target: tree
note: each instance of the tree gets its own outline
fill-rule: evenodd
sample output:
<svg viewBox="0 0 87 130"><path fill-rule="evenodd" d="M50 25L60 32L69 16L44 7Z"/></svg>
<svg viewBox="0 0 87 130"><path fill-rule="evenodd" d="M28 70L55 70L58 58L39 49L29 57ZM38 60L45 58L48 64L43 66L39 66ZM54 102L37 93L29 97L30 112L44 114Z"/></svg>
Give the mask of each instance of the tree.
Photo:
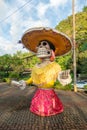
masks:
<svg viewBox="0 0 87 130"><path fill-rule="evenodd" d="M12 59L11 55L6 54L2 56L0 56L0 73L4 74L3 75L2 77L1 75L1 79L3 77L7 77L9 74L9 70L11 70L11 65Z"/></svg>
<svg viewBox="0 0 87 130"><path fill-rule="evenodd" d="M78 68L78 73L87 74L87 49L86 51L79 53L78 63L77 70Z"/></svg>
<svg viewBox="0 0 87 130"><path fill-rule="evenodd" d="M83 9L83 11L76 14L75 13L76 23L76 28L75 26L76 30L76 51L77 49L76 54L77 58L76 56L77 62L77 72L83 73L85 71L85 73L87 73L85 70L86 68L87 64L85 60L87 60L86 58L80 58L80 57L82 54L83 53L85 54L86 49L87 51L87 7L86 5ZM72 15L70 16L66 19L60 22L55 28L60 31L68 35L71 39L72 41ZM62 58L61 60L63 60ZM84 67L84 71L83 69Z"/></svg>
<svg viewBox="0 0 87 130"><path fill-rule="evenodd" d="M59 64L60 64L62 69L64 70L68 69L72 69L72 55L70 55L72 54L63 56L59 57L56 57L55 61Z"/></svg>
<svg viewBox="0 0 87 130"><path fill-rule="evenodd" d="M87 12L87 6L84 6L83 11L83 12Z"/></svg>

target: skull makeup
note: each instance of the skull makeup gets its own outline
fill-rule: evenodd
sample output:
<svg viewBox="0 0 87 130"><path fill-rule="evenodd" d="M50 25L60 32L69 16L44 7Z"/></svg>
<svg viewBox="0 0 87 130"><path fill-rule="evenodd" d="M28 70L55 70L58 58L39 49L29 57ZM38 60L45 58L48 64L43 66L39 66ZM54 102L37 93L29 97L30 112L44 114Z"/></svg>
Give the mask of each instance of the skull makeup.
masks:
<svg viewBox="0 0 87 130"><path fill-rule="evenodd" d="M40 42L37 47L37 57L41 58L50 57L51 57L52 51L52 49L51 49L48 41L44 40Z"/></svg>

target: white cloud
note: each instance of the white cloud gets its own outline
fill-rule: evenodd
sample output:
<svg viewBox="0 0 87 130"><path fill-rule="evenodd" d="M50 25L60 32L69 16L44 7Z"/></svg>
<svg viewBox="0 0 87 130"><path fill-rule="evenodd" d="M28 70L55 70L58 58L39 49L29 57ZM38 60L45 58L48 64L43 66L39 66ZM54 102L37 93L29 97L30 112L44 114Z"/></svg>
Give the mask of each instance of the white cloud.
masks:
<svg viewBox="0 0 87 130"><path fill-rule="evenodd" d="M25 29L31 28L34 27L45 26L49 26L50 25L50 21L48 19L40 20L42 19L34 20L34 19L30 17L26 22L25 20L23 25Z"/></svg>
<svg viewBox="0 0 87 130"><path fill-rule="evenodd" d="M49 4L45 4L40 2L37 6L36 9L37 7L37 14L40 19L43 17L44 17L45 14L49 6Z"/></svg>
<svg viewBox="0 0 87 130"><path fill-rule="evenodd" d="M12 51L13 45L9 43L10 42L4 39L5 38L0 37L0 53L3 52L3 54L7 53L11 53L9 52Z"/></svg>
<svg viewBox="0 0 87 130"><path fill-rule="evenodd" d="M49 3L44 3L40 2L37 6L36 8L37 10L37 14L39 19L44 21L46 18L46 13L48 13L49 9L52 13L53 16L53 14L54 12L54 15L57 17L55 18L60 18L61 16L61 15L58 14L62 13L61 14L65 12L61 12L63 11L59 8L62 7L62 9L66 7L65 6L68 1L69 0L62 0L64 1L60 0L49 0ZM51 18L52 16L50 16L48 17L51 19L53 18ZM51 22L51 21L50 22L51 24L49 24L52 26L51 23L52 24ZM62 18L63 16L62 14ZM69 13L70 13L70 12L69 11ZM51 14L51 13L50 12L50 14ZM56 19L55 20L56 22Z"/></svg>
<svg viewBox="0 0 87 130"><path fill-rule="evenodd" d="M8 7L5 3L5 2L1 0L0 3L0 11L1 9L0 14L0 21L6 16ZM3 12L3 13L2 14L2 12ZM4 14L4 15L3 16L3 14Z"/></svg>
<svg viewBox="0 0 87 130"><path fill-rule="evenodd" d="M68 0L50 0L50 5L56 7L60 6L65 4Z"/></svg>
<svg viewBox="0 0 87 130"><path fill-rule="evenodd" d="M76 0L75 3L75 12L78 12L82 10L83 6L84 5L79 2L81 1Z"/></svg>
<svg viewBox="0 0 87 130"><path fill-rule="evenodd" d="M18 22L17 19L19 19L20 15L21 14L16 13L18 14L15 14L15 15L11 17L11 27L9 31L10 32L10 36L12 40L12 41L16 41L19 40L19 36L21 39L21 36L24 32L26 30L33 27L46 26L50 26L51 23L50 22L48 19L43 19L45 20L41 19L43 20L39 19L35 20L35 19L31 17L27 18L27 20L23 19L20 19Z"/></svg>
<svg viewBox="0 0 87 130"><path fill-rule="evenodd" d="M33 18L31 13L30 12L28 17L28 14L26 14L24 15L22 11L19 10L19 12L15 13L11 16L7 22L10 23L10 30L8 30L10 34L10 36L13 42L16 41L17 41L17 38L19 41L19 36L20 38L23 33L24 30L25 32L25 28L27 30L29 28L39 26L50 26L51 24L49 20L48 19L44 19L44 17L41 17L41 20L40 17L36 20L34 17ZM34 5L29 4L29 7L25 8L26 11L24 11L28 13L31 7L32 9ZM42 12L46 12L45 11L44 6L43 9L44 11L43 11L42 10L41 16L42 14L42 13L45 14ZM35 7L33 8L38 8L38 5ZM18 0L20 4L21 1L19 0ZM23 0L22 0L23 3L25 1ZM39 5L42 7L41 5L44 5L42 4ZM27 16L26 17L26 18L23 17Z"/></svg>
<svg viewBox="0 0 87 130"><path fill-rule="evenodd" d="M49 0L47 3L39 0L33 0L29 2L27 1L29 0L15 0L15 3L14 1L8 2L8 5L6 0L1 0L0 3L0 21L2 20L0 28L0 55L3 54L8 53L12 53L17 51L18 50L25 50L27 49L22 49L22 46L18 44L17 43L18 39L19 41L22 35L23 35L24 31L28 30L30 28L38 26L45 26L50 27L57 26L54 24L59 24L56 22L58 22L64 18L65 18L70 14L72 10L72 6L71 8L72 1L66 0ZM79 2L80 1L76 0L76 10L81 10L83 6L83 4ZM65 8L69 6L66 5L69 4L70 6L69 8ZM20 8L24 5L26 6L22 7L24 8ZM3 19L5 18L7 18L5 20L4 20ZM25 2L26 3L28 4L25 5ZM52 14L51 12L52 10ZM50 16L49 14L50 12ZM83 0L84 1L86 0ZM19 10L18 9L19 7ZM48 17L50 18L47 18Z"/></svg>
<svg viewBox="0 0 87 130"><path fill-rule="evenodd" d="M27 49L23 49L23 45L19 44L15 43L17 42L11 43L13 42L8 41L5 39L0 37L0 55L9 54L14 54L16 52L21 50L21 51L25 52L26 51L27 53Z"/></svg>
<svg viewBox="0 0 87 130"><path fill-rule="evenodd" d="M23 16L22 11L19 10L17 13L12 13L14 14L10 16L9 19L5 20L5 24L8 23L10 24L10 27L8 31L7 29L9 36L10 34L9 38L10 36L11 41L7 40L6 37L5 37L2 35L0 37L0 52L3 54L8 53L12 54L18 50L27 51L27 49L21 49L23 48L23 44L22 46L19 44L17 44L18 41L21 37L25 30L27 30L29 28L39 26L49 26L50 24L49 20L47 19L43 20L45 21L39 19L35 20L36 19L32 18L32 13L30 18L30 16L28 17L25 18L27 19L23 19ZM0 34L2 34L2 29L1 28ZM14 12L14 8L13 10L10 11ZM26 10L27 12L27 8L29 10L27 7ZM19 1L20 3L20 0Z"/></svg>
<svg viewBox="0 0 87 130"><path fill-rule="evenodd" d="M19 12L11 16L10 20L11 24L9 25L11 25L10 30L9 30L12 41L13 41L17 40L19 35L22 30L22 25L23 27L22 23L23 23L22 19L20 19L20 13Z"/></svg>

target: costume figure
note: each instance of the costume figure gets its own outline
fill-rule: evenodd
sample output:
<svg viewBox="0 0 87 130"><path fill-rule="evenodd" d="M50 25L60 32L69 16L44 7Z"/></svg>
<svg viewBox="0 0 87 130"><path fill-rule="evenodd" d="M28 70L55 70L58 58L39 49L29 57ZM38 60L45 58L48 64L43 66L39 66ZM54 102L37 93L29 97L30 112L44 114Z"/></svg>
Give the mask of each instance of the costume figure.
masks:
<svg viewBox="0 0 87 130"><path fill-rule="evenodd" d="M66 78L63 78L62 74L67 72L62 71L60 65L58 65L55 61L54 63L55 56L60 56L70 51L72 46L71 47L71 42L69 38L65 35L55 30L53 30L49 28L34 28L25 32L25 33L22 37L22 42L25 46L27 48L31 51L35 53L36 53L37 57L39 57L41 61L42 62L37 64L32 68L31 78L26 81L26 84L30 84L31 83L35 84L38 88L31 102L30 111L34 113L35 114L42 116L49 116L57 114L63 112L63 107L62 103L59 98L56 94L53 88L54 88L54 84L57 79L64 85L65 85L71 82L71 78L69 72L67 71L68 73Z"/></svg>

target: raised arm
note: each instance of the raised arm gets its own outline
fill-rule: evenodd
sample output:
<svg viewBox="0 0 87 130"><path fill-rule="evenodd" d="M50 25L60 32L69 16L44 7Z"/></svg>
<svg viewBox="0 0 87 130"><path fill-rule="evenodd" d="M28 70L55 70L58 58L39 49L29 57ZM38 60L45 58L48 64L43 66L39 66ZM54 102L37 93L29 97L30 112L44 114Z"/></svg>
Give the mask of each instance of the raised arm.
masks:
<svg viewBox="0 0 87 130"><path fill-rule="evenodd" d="M25 81L25 80L16 81L14 80L11 81L11 85L19 87L22 91L23 90L27 87L25 86L28 85L32 83L33 82L32 78L29 78L29 79Z"/></svg>

